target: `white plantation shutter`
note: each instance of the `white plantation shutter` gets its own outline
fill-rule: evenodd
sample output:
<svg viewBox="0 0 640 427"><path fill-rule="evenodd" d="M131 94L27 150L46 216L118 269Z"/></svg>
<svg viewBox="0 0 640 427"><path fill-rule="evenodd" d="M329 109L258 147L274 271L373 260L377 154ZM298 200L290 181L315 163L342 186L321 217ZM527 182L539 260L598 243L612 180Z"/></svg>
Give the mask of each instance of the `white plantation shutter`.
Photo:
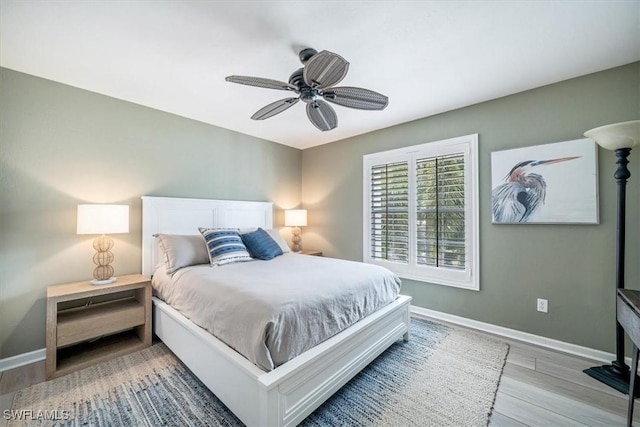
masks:
<svg viewBox="0 0 640 427"><path fill-rule="evenodd" d="M409 255L409 169L408 161L388 164L377 165L371 166L370 185L370 239L371 259L407 263Z"/></svg>
<svg viewBox="0 0 640 427"><path fill-rule="evenodd" d="M465 191L464 154L455 154L447 156L418 159L416 163L416 189L417 197L416 210L417 252L417 264L444 268L465 269Z"/></svg>
<svg viewBox="0 0 640 427"><path fill-rule="evenodd" d="M404 278L471 289L479 290L478 221L478 201L477 134L366 155L363 160L364 204L363 261L386 267Z"/></svg>

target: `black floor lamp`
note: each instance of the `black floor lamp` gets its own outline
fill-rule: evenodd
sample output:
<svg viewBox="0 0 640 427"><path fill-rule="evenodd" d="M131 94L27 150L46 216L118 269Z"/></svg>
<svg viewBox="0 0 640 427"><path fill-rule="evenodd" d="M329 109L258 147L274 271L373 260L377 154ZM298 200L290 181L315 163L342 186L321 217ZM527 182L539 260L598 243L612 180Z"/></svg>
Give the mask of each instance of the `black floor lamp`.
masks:
<svg viewBox="0 0 640 427"><path fill-rule="evenodd" d="M615 151L618 167L614 175L617 182L617 203L616 270L616 291L624 288L625 258L625 222L626 200L626 183L631 174L627 168L628 162L627 158L633 146L640 145L640 120L632 121L612 124L589 130L584 135L595 140L597 144L606 149ZM588 375L627 395L629 388L629 382L630 378L629 367L625 362L624 339L624 331L621 325L616 322L616 359L611 364L589 368L583 371Z"/></svg>

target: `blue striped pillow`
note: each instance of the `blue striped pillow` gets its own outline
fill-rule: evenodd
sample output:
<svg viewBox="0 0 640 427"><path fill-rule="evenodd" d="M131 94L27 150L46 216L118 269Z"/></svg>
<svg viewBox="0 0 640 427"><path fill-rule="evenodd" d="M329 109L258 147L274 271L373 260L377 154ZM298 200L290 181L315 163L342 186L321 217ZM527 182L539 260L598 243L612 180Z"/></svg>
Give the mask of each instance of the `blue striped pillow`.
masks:
<svg viewBox="0 0 640 427"><path fill-rule="evenodd" d="M198 228L202 234L206 243L210 260L211 266L218 266L238 262L251 261L252 259L247 250L237 230L223 229L218 229Z"/></svg>
<svg viewBox="0 0 640 427"><path fill-rule="evenodd" d="M259 228L255 231L241 235L242 240L246 246L251 256L263 260L270 260L284 253L278 244L270 235L270 234L261 228Z"/></svg>

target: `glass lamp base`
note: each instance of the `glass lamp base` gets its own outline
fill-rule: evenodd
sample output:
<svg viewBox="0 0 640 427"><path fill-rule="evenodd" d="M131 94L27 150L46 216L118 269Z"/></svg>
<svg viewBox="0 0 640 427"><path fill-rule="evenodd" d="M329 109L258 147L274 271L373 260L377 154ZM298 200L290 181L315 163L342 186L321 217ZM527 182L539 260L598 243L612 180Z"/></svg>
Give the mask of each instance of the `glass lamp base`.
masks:
<svg viewBox="0 0 640 427"><path fill-rule="evenodd" d="M111 277L111 278L103 280L92 279L90 283L93 285L104 285L112 283L116 281L118 279L115 277Z"/></svg>

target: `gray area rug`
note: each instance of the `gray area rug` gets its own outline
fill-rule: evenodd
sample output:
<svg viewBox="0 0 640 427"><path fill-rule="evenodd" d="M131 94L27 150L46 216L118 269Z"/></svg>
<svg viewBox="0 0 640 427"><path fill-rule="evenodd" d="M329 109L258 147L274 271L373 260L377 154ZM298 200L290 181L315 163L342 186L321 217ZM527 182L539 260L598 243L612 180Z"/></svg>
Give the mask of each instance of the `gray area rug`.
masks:
<svg viewBox="0 0 640 427"><path fill-rule="evenodd" d="M412 317L410 342L399 341L381 355L306 419L302 426L487 426L508 351L507 344L467 330L451 327ZM141 351L125 356L19 391L15 397L13 411L31 411L34 418L26 425L158 426L239 426L243 424L161 343ZM47 416L46 411L58 418L55 422L43 421ZM25 420L11 420L8 425L25 425Z"/></svg>

